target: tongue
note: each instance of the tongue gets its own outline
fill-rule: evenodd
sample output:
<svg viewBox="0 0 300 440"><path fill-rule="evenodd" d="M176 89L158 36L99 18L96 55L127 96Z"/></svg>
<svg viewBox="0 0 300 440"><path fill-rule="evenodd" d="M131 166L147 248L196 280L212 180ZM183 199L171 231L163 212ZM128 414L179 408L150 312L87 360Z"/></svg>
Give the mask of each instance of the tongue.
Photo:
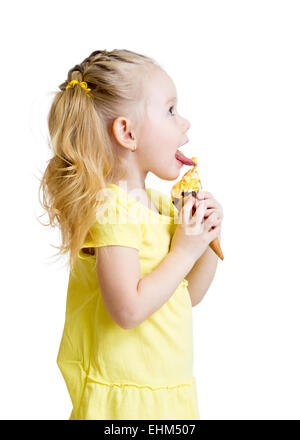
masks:
<svg viewBox="0 0 300 440"><path fill-rule="evenodd" d="M178 150L175 155L175 157L179 160L184 164L188 165L192 165L194 166L195 164L192 159L190 159L183 155L183 153Z"/></svg>

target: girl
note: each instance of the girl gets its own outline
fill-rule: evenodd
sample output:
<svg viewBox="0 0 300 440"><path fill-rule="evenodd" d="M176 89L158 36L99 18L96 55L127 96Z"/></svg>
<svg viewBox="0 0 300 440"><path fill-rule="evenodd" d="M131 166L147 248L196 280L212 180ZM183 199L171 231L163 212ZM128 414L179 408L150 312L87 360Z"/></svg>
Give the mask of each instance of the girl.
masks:
<svg viewBox="0 0 300 440"><path fill-rule="evenodd" d="M73 405L70 420L99 419L111 420L124 419L199 419L195 377L193 373L192 306L197 304L207 289L215 270L217 258L207 245L219 235L222 218L222 206L208 193L201 192L196 199L190 195L180 210L173 206L170 197L159 191L144 187L148 171L167 181L179 178L180 165L175 156L177 149L186 142L190 123L176 112L176 89L170 77L153 59L130 50L111 50L95 51L80 64L73 67L54 98L48 117L48 124L53 155L41 180L40 188L43 192L43 207L47 210L52 227L57 219L61 231L62 241L60 253L70 252L70 268L64 328L57 359L57 363L66 383ZM192 216L193 205L198 209Z"/></svg>

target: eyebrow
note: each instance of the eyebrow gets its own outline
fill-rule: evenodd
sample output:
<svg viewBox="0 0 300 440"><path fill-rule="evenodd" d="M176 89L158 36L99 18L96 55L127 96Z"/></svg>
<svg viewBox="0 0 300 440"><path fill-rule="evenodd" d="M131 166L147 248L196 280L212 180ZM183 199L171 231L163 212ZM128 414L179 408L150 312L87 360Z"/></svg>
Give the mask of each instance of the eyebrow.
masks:
<svg viewBox="0 0 300 440"><path fill-rule="evenodd" d="M177 101L177 97L173 97L169 99L168 99L166 103L167 104L172 101Z"/></svg>

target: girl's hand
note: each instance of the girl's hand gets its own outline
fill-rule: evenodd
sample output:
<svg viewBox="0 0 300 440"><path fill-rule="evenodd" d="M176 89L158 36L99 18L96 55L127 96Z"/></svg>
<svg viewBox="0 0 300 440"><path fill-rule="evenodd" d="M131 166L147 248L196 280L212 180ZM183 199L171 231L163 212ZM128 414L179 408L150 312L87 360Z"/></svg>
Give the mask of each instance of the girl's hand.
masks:
<svg viewBox="0 0 300 440"><path fill-rule="evenodd" d="M209 198L207 191L202 195L198 193L196 198L191 194L183 199L183 205L182 209L178 210L179 216L178 214L179 223L173 236L171 244L170 251L177 253L184 257L191 259L194 263L204 253L210 242L214 240L220 233L220 225L222 218L222 210L218 204L211 196ZM195 204L196 204L196 209L194 215L192 211Z"/></svg>
<svg viewBox="0 0 300 440"><path fill-rule="evenodd" d="M200 206L201 202L206 201L207 205L207 211L204 217L204 221L208 218L213 214L214 214L216 219L220 221L220 227L223 220L223 210L222 206L213 196L210 192L204 191L197 191L196 196L196 200L193 207L196 209Z"/></svg>

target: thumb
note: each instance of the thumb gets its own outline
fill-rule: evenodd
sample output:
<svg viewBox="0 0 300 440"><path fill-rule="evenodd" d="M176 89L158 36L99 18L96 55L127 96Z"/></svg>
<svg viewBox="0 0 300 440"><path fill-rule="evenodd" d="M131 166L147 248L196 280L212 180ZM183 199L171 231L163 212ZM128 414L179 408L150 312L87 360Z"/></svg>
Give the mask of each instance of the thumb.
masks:
<svg viewBox="0 0 300 440"><path fill-rule="evenodd" d="M186 205L190 202L189 201L192 197L192 193L188 194L190 195L182 196L179 200L178 198L178 203L177 201L176 206L179 212L185 205Z"/></svg>
<svg viewBox="0 0 300 440"><path fill-rule="evenodd" d="M184 221L188 221L191 219L192 215L192 208L194 205L195 201L195 197L191 194L187 197L184 197L183 200L183 209L182 207Z"/></svg>

